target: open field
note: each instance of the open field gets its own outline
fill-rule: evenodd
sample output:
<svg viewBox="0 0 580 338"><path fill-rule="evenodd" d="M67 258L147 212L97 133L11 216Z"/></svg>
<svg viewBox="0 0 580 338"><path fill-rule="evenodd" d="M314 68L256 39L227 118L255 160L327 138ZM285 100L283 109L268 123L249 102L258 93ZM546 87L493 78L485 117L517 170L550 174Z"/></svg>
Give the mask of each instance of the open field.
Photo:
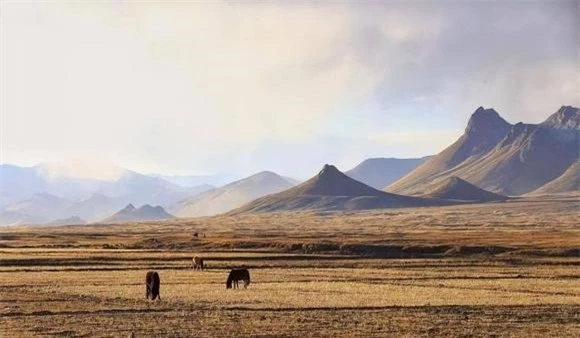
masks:
<svg viewBox="0 0 580 338"><path fill-rule="evenodd" d="M320 214L283 214L209 218L145 224L93 225L78 227L4 229L0 231L0 324L2 337L65 336L178 336L410 336L471 336L571 337L580 335L580 230L577 224L580 199L560 197L481 205L467 205L454 207L388 210L362 213ZM224 285L229 267L246 266L251 270L252 282L248 289L226 290ZM161 277L161 302L151 302L144 299L144 276L148 269L156 269ZM206 257L208 269L202 272L189 269L193 254Z"/></svg>

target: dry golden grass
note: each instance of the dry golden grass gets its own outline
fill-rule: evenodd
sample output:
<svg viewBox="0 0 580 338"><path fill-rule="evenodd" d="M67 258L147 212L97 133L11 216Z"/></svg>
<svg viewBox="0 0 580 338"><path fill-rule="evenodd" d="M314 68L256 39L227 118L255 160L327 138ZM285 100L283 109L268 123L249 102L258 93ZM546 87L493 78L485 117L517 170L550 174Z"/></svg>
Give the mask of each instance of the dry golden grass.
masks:
<svg viewBox="0 0 580 338"><path fill-rule="evenodd" d="M352 214L291 214L209 218L161 223L75 227L6 229L0 232L0 324L2 337L66 336L71 337L118 337L201 336L347 336L351 337L388 336L472 336L571 337L580 335L580 258L572 251L580 247L577 200L561 198L442 208L405 209ZM225 290L225 280L230 267L245 266L251 270L252 282L247 290ZM161 275L161 302L152 302L144 300L144 275L148 269L156 269ZM208 270L201 272L189 269L192 255L202 255L207 261ZM461 247L450 254L420 254L432 246ZM347 255L348 245L376 248L364 255ZM406 247L401 258L394 259L378 248ZM499 251L472 250L481 247L504 248ZM193 232L204 233L206 237L192 237Z"/></svg>

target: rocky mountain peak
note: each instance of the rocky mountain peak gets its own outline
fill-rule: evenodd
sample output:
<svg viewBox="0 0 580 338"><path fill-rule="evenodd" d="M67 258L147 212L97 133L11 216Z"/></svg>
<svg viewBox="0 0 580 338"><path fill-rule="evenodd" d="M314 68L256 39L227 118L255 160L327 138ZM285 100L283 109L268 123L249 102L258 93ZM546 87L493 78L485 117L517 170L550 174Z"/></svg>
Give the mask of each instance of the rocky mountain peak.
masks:
<svg viewBox="0 0 580 338"><path fill-rule="evenodd" d="M325 177L333 177L341 175L344 175L333 165L325 164L320 172L319 171L318 177L322 178Z"/></svg>
<svg viewBox="0 0 580 338"><path fill-rule="evenodd" d="M542 127L543 126L559 129L576 130L580 130L580 109L575 107L569 106L562 106L558 111L550 116L546 121L542 123Z"/></svg>
<svg viewBox="0 0 580 338"><path fill-rule="evenodd" d="M468 123L465 133L468 135L479 135L483 136L491 134L505 134L509 129L511 125L506 121L492 108L488 109L479 106L472 115Z"/></svg>

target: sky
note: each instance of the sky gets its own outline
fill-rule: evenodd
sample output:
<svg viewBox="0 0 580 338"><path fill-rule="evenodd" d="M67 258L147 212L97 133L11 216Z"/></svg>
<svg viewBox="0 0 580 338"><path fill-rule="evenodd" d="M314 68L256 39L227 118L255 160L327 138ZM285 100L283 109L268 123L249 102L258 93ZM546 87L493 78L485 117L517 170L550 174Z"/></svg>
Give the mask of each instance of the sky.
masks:
<svg viewBox="0 0 580 338"><path fill-rule="evenodd" d="M248 175L265 169L300 178L312 176L327 162L346 171L368 157L417 157L438 153L461 135L471 114L479 106L496 109L508 122L541 122L563 105L580 106L580 2L482 1L402 2L294 1L247 1L227 2L85 1L0 1L0 162L31 166L40 162L65 162L76 163L113 164L146 173L185 174L206 174L222 172Z"/></svg>

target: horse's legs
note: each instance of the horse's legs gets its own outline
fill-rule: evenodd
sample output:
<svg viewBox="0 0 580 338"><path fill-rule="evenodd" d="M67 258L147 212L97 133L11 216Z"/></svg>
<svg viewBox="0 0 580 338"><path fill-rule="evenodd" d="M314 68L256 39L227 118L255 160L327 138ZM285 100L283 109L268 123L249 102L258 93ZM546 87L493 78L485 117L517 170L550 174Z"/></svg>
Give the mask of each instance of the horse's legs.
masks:
<svg viewBox="0 0 580 338"><path fill-rule="evenodd" d="M149 299L150 292L150 288L149 284L146 284L146 299Z"/></svg>

